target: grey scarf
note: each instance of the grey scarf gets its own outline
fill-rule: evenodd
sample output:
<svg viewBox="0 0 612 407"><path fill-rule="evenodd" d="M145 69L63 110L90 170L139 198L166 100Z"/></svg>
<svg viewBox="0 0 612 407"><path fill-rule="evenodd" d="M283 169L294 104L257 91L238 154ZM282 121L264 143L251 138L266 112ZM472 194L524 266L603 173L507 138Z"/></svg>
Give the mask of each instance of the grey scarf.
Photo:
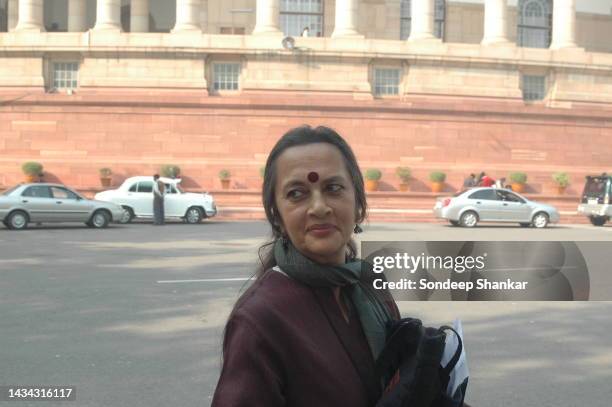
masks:
<svg viewBox="0 0 612 407"><path fill-rule="evenodd" d="M341 265L321 265L309 259L303 255L288 241L284 245L280 238L274 245L274 256L278 266L290 277L308 286L315 287L347 287L348 294L355 307L374 359L376 359L385 345L387 324L392 318L388 308L377 295L369 282L364 278L372 273L370 264L361 260L354 260Z"/></svg>

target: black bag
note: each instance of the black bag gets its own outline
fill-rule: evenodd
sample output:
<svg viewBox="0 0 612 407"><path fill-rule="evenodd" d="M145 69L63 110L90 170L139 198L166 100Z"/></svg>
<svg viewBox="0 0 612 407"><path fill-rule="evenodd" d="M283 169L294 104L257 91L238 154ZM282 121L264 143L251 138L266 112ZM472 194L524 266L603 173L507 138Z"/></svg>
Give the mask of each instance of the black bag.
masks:
<svg viewBox="0 0 612 407"><path fill-rule="evenodd" d="M399 382L395 383L388 392L379 401L375 407L462 407L467 385L467 379L459 388L453 398L449 398L446 394L451 372L456 365L462 352L462 340L453 328L446 326L437 329L424 327L419 319L406 318L394 322L388 327L388 331L386 344L376 363L377 371L386 388L390 385L399 369ZM452 330L458 337L458 348L448 364L444 368L440 365L445 346L446 330Z"/></svg>

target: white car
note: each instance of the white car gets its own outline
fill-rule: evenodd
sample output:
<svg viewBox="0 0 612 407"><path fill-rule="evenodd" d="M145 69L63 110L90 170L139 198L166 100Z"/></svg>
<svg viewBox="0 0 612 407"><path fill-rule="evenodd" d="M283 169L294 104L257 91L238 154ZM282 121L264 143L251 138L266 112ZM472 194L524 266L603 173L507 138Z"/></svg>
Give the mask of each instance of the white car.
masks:
<svg viewBox="0 0 612 407"><path fill-rule="evenodd" d="M120 223L130 223L134 218L153 219L153 176L139 176L126 179L118 189L104 191L95 195L96 200L111 202L122 206L125 211ZM166 194L164 200L165 218L183 219L186 223L195 224L199 223L202 219L214 217L217 213L216 205L212 196L207 193L194 193L184 192L179 185L181 179L160 178L166 187Z"/></svg>

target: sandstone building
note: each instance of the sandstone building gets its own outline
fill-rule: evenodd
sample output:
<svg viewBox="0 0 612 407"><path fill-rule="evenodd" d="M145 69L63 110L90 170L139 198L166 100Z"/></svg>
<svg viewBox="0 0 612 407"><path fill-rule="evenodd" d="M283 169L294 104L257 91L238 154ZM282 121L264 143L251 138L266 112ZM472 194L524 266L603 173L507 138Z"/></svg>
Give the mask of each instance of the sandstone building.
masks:
<svg viewBox="0 0 612 407"><path fill-rule="evenodd" d="M435 169L448 173L449 190L458 187L466 173L484 170L499 178L514 170L527 172L532 193L551 190L550 173L569 171L578 191L583 175L612 170L612 16L575 11L577 0L521 0L510 6L506 0L485 0L483 5L437 0L22 0L0 0L0 186L21 181L20 164L31 159L43 163L48 178L80 188L98 186L98 168L112 167L117 182L130 175L151 173L167 162L181 166L187 187L218 188L217 172L223 168L231 170L234 189L254 189L261 183L259 172L273 143L288 128L304 123L330 125L350 141L363 167L383 169L383 189L396 190L395 167L406 166L413 169L413 189L427 191L427 174Z"/></svg>

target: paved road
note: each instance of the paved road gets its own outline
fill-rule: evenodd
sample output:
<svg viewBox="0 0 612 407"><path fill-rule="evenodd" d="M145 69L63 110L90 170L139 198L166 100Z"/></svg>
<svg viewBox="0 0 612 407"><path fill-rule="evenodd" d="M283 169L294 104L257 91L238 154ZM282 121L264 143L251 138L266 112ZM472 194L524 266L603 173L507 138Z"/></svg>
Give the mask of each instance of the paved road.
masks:
<svg viewBox="0 0 612 407"><path fill-rule="evenodd" d="M159 229L145 224L112 227L99 232L78 226L44 227L16 233L0 228L0 385L77 385L77 406L208 406L218 375L222 326L244 282L226 279L249 277L256 259L256 249L266 238L267 228L260 222L210 222L195 226L172 224ZM429 324L441 324L458 317L463 318L472 375L468 400L477 406L571 406L608 407L612 398L612 302L570 303L427 303L401 302L402 314L421 317ZM612 240L612 227L596 228L585 225L538 230L502 227L483 227L472 231L433 224L375 224L367 226L362 238L370 240L456 239L501 240ZM50 403L22 403L18 405L42 406Z"/></svg>

